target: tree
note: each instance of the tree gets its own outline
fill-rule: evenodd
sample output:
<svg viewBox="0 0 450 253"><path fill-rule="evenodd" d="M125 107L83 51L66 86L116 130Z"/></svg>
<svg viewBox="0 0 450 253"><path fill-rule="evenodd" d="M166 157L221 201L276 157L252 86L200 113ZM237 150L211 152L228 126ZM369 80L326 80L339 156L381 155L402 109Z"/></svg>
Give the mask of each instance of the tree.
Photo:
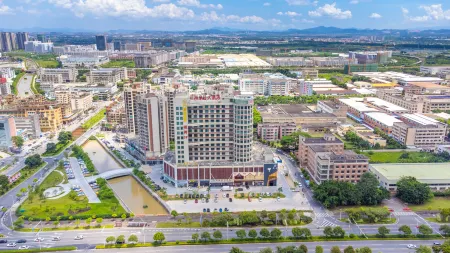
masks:
<svg viewBox="0 0 450 253"><path fill-rule="evenodd" d="M447 237L450 235L450 226L448 225L442 225L439 227L439 231Z"/></svg>
<svg viewBox="0 0 450 253"><path fill-rule="evenodd" d="M257 236L258 235L256 230L255 229L251 229L250 231L249 229L248 236L249 237L253 239L255 239Z"/></svg>
<svg viewBox="0 0 450 253"><path fill-rule="evenodd" d="M306 245L302 244L299 246L299 248L300 252L307 253L308 251L308 249Z"/></svg>
<svg viewBox="0 0 450 253"><path fill-rule="evenodd" d="M116 239L116 244L124 244L125 242L125 236L123 235L119 235Z"/></svg>
<svg viewBox="0 0 450 253"><path fill-rule="evenodd" d="M332 247L330 252L333 253L341 253L341 251L339 247L338 246L334 246Z"/></svg>
<svg viewBox="0 0 450 253"><path fill-rule="evenodd" d="M8 185L9 185L9 181L8 176L4 175L0 175L0 189L7 189Z"/></svg>
<svg viewBox="0 0 450 253"><path fill-rule="evenodd" d="M24 219L21 217L20 217L15 221L13 223L14 229L19 229L23 227L24 223Z"/></svg>
<svg viewBox="0 0 450 253"><path fill-rule="evenodd" d="M198 233L194 233L193 235L192 233L192 239L194 242L198 242L196 241L200 238L199 237Z"/></svg>
<svg viewBox="0 0 450 253"><path fill-rule="evenodd" d="M20 136L15 136L11 137L11 139L14 144L17 148L21 148L22 147L24 143L24 139Z"/></svg>
<svg viewBox="0 0 450 253"><path fill-rule="evenodd" d="M47 153L52 153L56 151L57 145L54 143L47 143L46 150Z"/></svg>
<svg viewBox="0 0 450 253"><path fill-rule="evenodd" d="M432 248L433 253L438 253L442 252L442 247L438 245L433 245Z"/></svg>
<svg viewBox="0 0 450 253"><path fill-rule="evenodd" d="M343 238L345 235L345 231L341 228L343 227L337 226L333 228L333 233L334 237L339 238Z"/></svg>
<svg viewBox="0 0 450 253"><path fill-rule="evenodd" d="M246 236L246 231L242 229L243 230L240 230L236 231L236 236L240 239L244 239Z"/></svg>
<svg viewBox="0 0 450 253"><path fill-rule="evenodd" d="M247 253L242 250L236 247L232 247L230 251L230 253Z"/></svg>
<svg viewBox="0 0 450 253"><path fill-rule="evenodd" d="M117 239L113 236L108 236L106 239L106 243L110 244L111 243L112 243Z"/></svg>
<svg viewBox="0 0 450 253"><path fill-rule="evenodd" d="M422 204L429 200L433 197L431 190L427 184L418 182L415 177L402 177L397 183L397 197L403 201L410 204L415 204L417 205Z"/></svg>
<svg viewBox="0 0 450 253"><path fill-rule="evenodd" d="M356 253L356 252L352 246L349 246L344 249L344 253Z"/></svg>
<svg viewBox="0 0 450 253"><path fill-rule="evenodd" d="M96 221L97 225L100 226L101 226L102 221L103 223L103 218L97 218Z"/></svg>
<svg viewBox="0 0 450 253"><path fill-rule="evenodd" d="M60 223L58 220L56 221L54 221L53 224L55 227L56 228Z"/></svg>
<svg viewBox="0 0 450 253"><path fill-rule="evenodd" d="M174 218L175 218L179 215L177 211L176 210L172 210L171 213L171 214L173 217Z"/></svg>
<svg viewBox="0 0 450 253"><path fill-rule="evenodd" d="M205 240L203 241L205 242L211 238L210 233L205 231L205 233L204 231L201 235L201 239Z"/></svg>
<svg viewBox="0 0 450 253"><path fill-rule="evenodd" d="M134 244L138 243L139 239L138 238L135 234L133 234L129 236L128 241L130 244Z"/></svg>
<svg viewBox="0 0 450 253"><path fill-rule="evenodd" d="M239 213L239 220L242 221L242 225L256 225L260 223L260 218L257 214L256 211L250 211L252 212L246 211Z"/></svg>
<svg viewBox="0 0 450 253"><path fill-rule="evenodd" d="M259 251L261 252L258 253L273 253L273 250L270 248L265 248Z"/></svg>
<svg viewBox="0 0 450 253"><path fill-rule="evenodd" d="M263 220L267 218L268 216L268 212L266 210L262 210L260 214L261 219L263 219Z"/></svg>
<svg viewBox="0 0 450 253"><path fill-rule="evenodd" d="M372 250L368 247L363 247L361 248L360 248L356 251L359 253L372 253Z"/></svg>
<svg viewBox="0 0 450 253"><path fill-rule="evenodd" d="M432 253L432 249L429 247L428 246L420 245L416 250L415 252L418 253Z"/></svg>
<svg viewBox="0 0 450 253"><path fill-rule="evenodd" d="M58 141L61 143L66 143L70 140L72 140L72 133L69 131L61 131L58 136Z"/></svg>
<svg viewBox="0 0 450 253"><path fill-rule="evenodd" d="M315 251L315 253L323 253L324 251L322 246L316 246Z"/></svg>
<svg viewBox="0 0 450 253"><path fill-rule="evenodd" d="M273 238L276 238L277 239L281 237L282 233L280 229L276 228L274 229L270 232L270 236Z"/></svg>
<svg viewBox="0 0 450 253"><path fill-rule="evenodd" d="M90 217L86 219L86 223L87 223L89 227L92 222L92 218Z"/></svg>
<svg viewBox="0 0 450 253"><path fill-rule="evenodd" d="M333 232L333 228L330 226L326 226L323 231L324 234L326 238L330 238L334 235Z"/></svg>
<svg viewBox="0 0 450 253"><path fill-rule="evenodd" d="M268 229L264 228L262 228L259 233L263 238L266 238L270 237L270 233Z"/></svg>
<svg viewBox="0 0 450 253"><path fill-rule="evenodd" d="M389 230L386 226L382 226L378 228L378 235L383 238L387 237L385 236L388 235L390 232L390 228Z"/></svg>
<svg viewBox="0 0 450 253"><path fill-rule="evenodd" d="M400 226L398 230L400 231L398 232L402 232L405 237L409 236L413 233L412 232L411 228L407 225L404 225Z"/></svg>
<svg viewBox="0 0 450 253"><path fill-rule="evenodd" d="M165 236L162 232L158 232L154 234L153 239L156 243L160 244L165 240Z"/></svg>
<svg viewBox="0 0 450 253"><path fill-rule="evenodd" d="M213 236L214 238L219 240L222 239L222 234L220 230L217 230L213 232Z"/></svg>
<svg viewBox="0 0 450 253"><path fill-rule="evenodd" d="M424 224L423 224L418 227L418 229L419 233L423 235L425 237L432 234L433 232L432 228Z"/></svg>
<svg viewBox="0 0 450 253"><path fill-rule="evenodd" d="M122 214L121 218L123 219L121 220L125 220L127 217L127 215L126 214Z"/></svg>
<svg viewBox="0 0 450 253"><path fill-rule="evenodd" d="M360 196L360 201L362 205L376 205L380 203L385 199L387 199L391 196L388 190L380 186L379 182L374 173L367 172L362 174L360 181L357 183L356 188Z"/></svg>
<svg viewBox="0 0 450 253"><path fill-rule="evenodd" d="M30 156L25 159L25 163L28 167L33 168L39 166L41 163L42 165L42 160L39 154L35 154Z"/></svg>

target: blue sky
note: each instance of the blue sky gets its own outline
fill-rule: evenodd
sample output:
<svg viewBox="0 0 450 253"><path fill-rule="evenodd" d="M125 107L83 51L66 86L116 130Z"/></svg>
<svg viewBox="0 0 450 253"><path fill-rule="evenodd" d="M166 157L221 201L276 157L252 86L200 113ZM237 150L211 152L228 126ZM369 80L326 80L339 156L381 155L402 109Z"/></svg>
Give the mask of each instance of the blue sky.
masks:
<svg viewBox="0 0 450 253"><path fill-rule="evenodd" d="M321 0L172 0L0 0L0 28L13 29L19 29L32 27L81 29L98 31L116 29L179 30L195 30L216 27L226 27L259 30L283 30L291 28L301 29L319 26L334 26L344 28L354 27L359 28L393 28L397 29L434 28L450 28L450 1L416 0L337 0L331 1Z"/></svg>

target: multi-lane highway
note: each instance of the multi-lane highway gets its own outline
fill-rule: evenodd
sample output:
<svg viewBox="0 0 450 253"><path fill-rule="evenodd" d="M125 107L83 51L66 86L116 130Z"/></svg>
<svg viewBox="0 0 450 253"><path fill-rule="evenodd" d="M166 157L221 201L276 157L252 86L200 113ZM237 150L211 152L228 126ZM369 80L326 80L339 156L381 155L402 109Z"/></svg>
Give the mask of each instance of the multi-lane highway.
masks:
<svg viewBox="0 0 450 253"><path fill-rule="evenodd" d="M26 97L30 96L34 94L31 89L31 86L33 78L33 74L29 74L27 73L26 75L25 73L19 81L17 85L18 96L21 97Z"/></svg>

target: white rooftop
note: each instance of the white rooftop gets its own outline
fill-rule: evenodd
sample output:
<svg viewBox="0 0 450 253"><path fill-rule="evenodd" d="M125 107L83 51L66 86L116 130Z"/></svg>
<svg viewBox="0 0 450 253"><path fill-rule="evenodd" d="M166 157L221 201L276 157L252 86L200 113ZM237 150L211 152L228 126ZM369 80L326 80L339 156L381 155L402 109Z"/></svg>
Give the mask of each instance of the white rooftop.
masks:
<svg viewBox="0 0 450 253"><path fill-rule="evenodd" d="M369 103L374 105L380 108L383 108L389 111L390 112L408 112L408 110L404 108L391 103L381 99L374 97L368 97L367 100Z"/></svg>
<svg viewBox="0 0 450 253"><path fill-rule="evenodd" d="M366 117L369 117L374 120L384 125L392 127L394 123L401 122L403 122L402 121L393 116L389 115L385 113L379 112L370 112L365 114Z"/></svg>
<svg viewBox="0 0 450 253"><path fill-rule="evenodd" d="M422 125L435 125L439 124L439 121L436 120L419 113L414 113L416 114L404 114L401 116L411 122Z"/></svg>
<svg viewBox="0 0 450 253"><path fill-rule="evenodd" d="M364 98L348 98L344 99L340 99L341 102L345 104L349 107L360 112L378 112L378 110L374 108L372 108L363 103Z"/></svg>

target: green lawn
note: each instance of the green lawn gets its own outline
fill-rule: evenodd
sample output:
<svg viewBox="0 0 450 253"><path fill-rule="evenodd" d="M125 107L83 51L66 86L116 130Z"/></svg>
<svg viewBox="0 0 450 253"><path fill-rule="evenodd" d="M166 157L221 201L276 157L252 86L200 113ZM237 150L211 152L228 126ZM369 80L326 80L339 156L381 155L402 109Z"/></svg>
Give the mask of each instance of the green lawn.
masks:
<svg viewBox="0 0 450 253"><path fill-rule="evenodd" d="M86 121L82 126L82 128L86 130L89 129L104 118L105 117L106 109L103 109Z"/></svg>
<svg viewBox="0 0 450 253"><path fill-rule="evenodd" d="M59 64L59 62L55 60L35 60L38 65L42 68L58 68Z"/></svg>
<svg viewBox="0 0 450 253"><path fill-rule="evenodd" d="M115 68L120 67L135 68L135 62L131 60L112 60L109 62L101 65L102 68Z"/></svg>
<svg viewBox="0 0 450 253"><path fill-rule="evenodd" d="M201 227L200 223L198 222L192 222L189 224L183 222L180 224L179 224L176 222L158 222L156 225L157 228L181 228L179 227L186 228L196 228Z"/></svg>
<svg viewBox="0 0 450 253"><path fill-rule="evenodd" d="M47 152L47 151L41 155L44 157L54 156L59 154L67 147L72 143L72 141L68 141L66 144L58 142L56 145L56 150L53 152Z"/></svg>
<svg viewBox="0 0 450 253"><path fill-rule="evenodd" d="M433 199L424 204L420 205L409 205L408 207L412 209L414 211L423 211L434 210L434 211L438 210L442 208L450 208L450 198L442 197L434 197Z"/></svg>
<svg viewBox="0 0 450 253"><path fill-rule="evenodd" d="M125 211L121 205L119 204L117 200L104 200L100 203L88 203L88 199L85 197L81 197L75 200L70 199L68 195L52 200L41 200L37 195L32 195L20 206L19 210L23 210L22 214L26 217L32 217L35 219L45 219L46 217L65 216L71 216L84 215L89 216L96 215L98 216L116 213L120 217ZM70 209L72 212L68 213Z"/></svg>
<svg viewBox="0 0 450 253"><path fill-rule="evenodd" d="M362 153L370 158L370 163L423 163L442 162L446 162L443 160L439 160L440 158L436 155L432 153L424 152L366 152ZM410 156L407 158L401 158L402 153L406 153Z"/></svg>
<svg viewBox="0 0 450 253"><path fill-rule="evenodd" d="M63 177L60 173L56 171L52 171L49 175L42 183L39 187L43 189L47 189L53 187L54 187L64 181L65 181Z"/></svg>

